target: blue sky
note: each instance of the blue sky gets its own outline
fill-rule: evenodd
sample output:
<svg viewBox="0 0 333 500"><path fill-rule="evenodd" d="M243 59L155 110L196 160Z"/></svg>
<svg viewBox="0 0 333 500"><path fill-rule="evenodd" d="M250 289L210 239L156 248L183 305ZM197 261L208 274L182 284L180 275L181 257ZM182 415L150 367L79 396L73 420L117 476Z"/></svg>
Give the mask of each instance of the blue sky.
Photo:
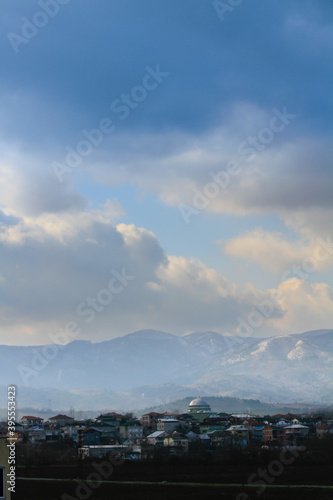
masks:
<svg viewBox="0 0 333 500"><path fill-rule="evenodd" d="M180 335L198 329L238 335L240 319L247 324L256 316L258 326L248 326L253 336L268 336L331 327L333 318L332 187L332 77L333 7L330 0L244 0L239 2L200 0L101 0L94 2L87 0L15 0L1 5L0 159L0 342L7 344L49 343L49 332L61 330L68 321L78 321L82 338L99 341L144 328L154 328ZM134 279L100 311L90 325L77 315L78 306L89 297L102 297L114 270L125 269ZM258 301L267 305L270 313L259 312Z"/></svg>

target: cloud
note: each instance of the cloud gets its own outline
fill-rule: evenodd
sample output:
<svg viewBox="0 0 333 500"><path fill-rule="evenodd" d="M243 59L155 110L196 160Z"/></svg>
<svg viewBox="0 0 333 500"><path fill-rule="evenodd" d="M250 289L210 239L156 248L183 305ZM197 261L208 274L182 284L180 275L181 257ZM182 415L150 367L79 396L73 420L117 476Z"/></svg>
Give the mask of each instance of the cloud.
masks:
<svg viewBox="0 0 333 500"><path fill-rule="evenodd" d="M23 16L32 19L40 5L28 0L24 3L5 2L1 18L0 63L5 70L0 87L0 190L0 251L1 257L0 286L1 332L6 342L25 343L46 342L48 329L62 328L65 322L74 318L82 322L82 338L103 339L140 328L168 329L176 333L199 329L235 332L238 316L250 314L257 291L252 284L237 286L205 262L174 252L167 253L157 238L165 232L156 214L154 234L146 220L124 224L125 209L118 200L105 201L107 189L132 185L143 196L152 194L167 207L193 206L199 195L207 198L198 214L235 216L255 216L254 227L261 226L260 216L279 216L287 227L282 234L268 227L236 236L232 216L226 225L231 231L224 248L227 255L249 260L277 274L315 254L318 236L326 241L331 229L333 180L331 173L331 114L330 109L333 26L332 10L328 2L317 3L292 0L282 6L280 1L263 2L258 10L249 2L243 2L222 25L211 2L186 0L178 2L148 0L113 2L69 2L15 54L6 33L21 33ZM293 330L304 328L306 316L309 324L329 322L330 289L322 283L309 285L301 281L289 297L291 302L279 305L267 323L268 333L286 331L288 317ZM60 183L51 168L53 161L64 161L67 146L74 148L82 138L82 129L93 130L103 118L112 118L117 128ZM147 65L158 66L171 75L123 120L111 108L111 103L141 83ZM106 288L114 272L123 270L135 277L89 325L76 313L78 305ZM213 185L217 174L223 177L230 164L236 165L237 173L230 175L224 185ZM118 198L133 211L133 195ZM319 267L322 271L332 264L331 254ZM172 226L175 211L169 210L167 219ZM270 290L258 290L266 298ZM208 256L210 240L205 242Z"/></svg>
<svg viewBox="0 0 333 500"><path fill-rule="evenodd" d="M81 9L72 1L15 56L7 38L2 39L1 64L9 68L2 81L0 128L4 152L8 159L4 166L18 173L7 194L8 202L32 214L82 207L88 202L79 194L79 182L74 174L69 175L64 186L59 186L50 168L51 163L64 159L67 145L74 147L82 138L82 129L92 130L106 116L117 124L116 132L91 154L77 170L78 175L90 174L97 182L113 184L132 183L144 193L156 193L165 204L173 206L193 203L193 189L202 190L211 180L209 173L222 171L230 160L241 164L241 173L206 206L208 212L245 215L332 207L332 178L330 170L331 119L326 101L330 91L331 52L329 48L333 42L332 16L325 3L314 6L294 0L282 7L277 0L256 10L245 2L222 25L211 3L186 1L179 5L162 0L158 10L152 0L138 3L128 0L120 4L100 1L98 7L87 4ZM122 120L111 111L111 103L140 83L148 64L158 65L171 76L133 111L128 119ZM249 155L239 153L239 147L268 127L274 114L273 108L296 115L282 131L276 132L269 143L261 142L253 160L249 161ZM23 14L31 19L37 8L35 2L28 2L23 6L6 5L2 22L4 32L20 32ZM89 25L89 47L81 51L87 34L83 27ZM81 70L72 72L73 63ZM136 25L139 17L141 29Z"/></svg>
<svg viewBox="0 0 333 500"><path fill-rule="evenodd" d="M20 343L44 343L48 341L47 333L55 328L62 328L66 321L78 321L82 327L82 337L98 340L110 338L141 327L166 329L180 334L188 330L207 327L222 331L234 329L236 316L243 311L249 311L254 294L251 287L239 288L228 281L216 271L198 260L166 255L154 234L146 229L123 223L113 226L110 210L111 202L107 202L103 209L89 212L72 212L21 219L15 224L3 227L0 249L3 266L0 283L0 292L2 312L2 341ZM122 272L133 277L121 293L114 295L112 302L96 313L92 324L77 310L86 311L88 307L77 307L106 293L114 272ZM117 214L119 206L115 203Z"/></svg>
<svg viewBox="0 0 333 500"><path fill-rule="evenodd" d="M0 188L2 194L0 204L0 208L15 216L28 215L35 216L45 212L54 213L71 209L83 209L87 204L87 200L81 195L77 191L70 182L70 179L61 185L52 174L48 164L48 159L40 155L32 155L28 153L24 153L20 148L14 149L12 145L6 146L3 143L0 149L3 155L0 165Z"/></svg>
<svg viewBox="0 0 333 500"><path fill-rule="evenodd" d="M239 173L211 199L206 210L221 213L261 213L265 211L275 212L310 207L332 207L331 191L332 187L330 152L331 137L329 133L319 135L314 131L304 130L301 115L297 115L295 107L283 105L268 109L251 102L238 100L230 105L227 111L217 104L218 121L201 131L184 130L179 127L161 132L142 129L135 134L120 127L95 153L84 162L97 182L113 184L132 183L144 192L154 192L167 204L191 203L193 199L193 187L202 190L211 181L210 172L220 172L226 169L228 162L239 164Z"/></svg>
<svg viewBox="0 0 333 500"><path fill-rule="evenodd" d="M280 284L275 293L278 291L281 298L278 302L284 313L280 318L273 318L269 320L268 327L279 330L281 334L284 332L292 334L307 331L330 328L333 321L333 289L325 283L313 283L311 284L304 280L293 278Z"/></svg>
<svg viewBox="0 0 333 500"><path fill-rule="evenodd" d="M236 333L239 317L247 317L253 309L256 299L269 300L272 290L257 290L251 285L237 286L198 259L167 255L153 232L130 224L112 224L112 216L119 211L118 203L108 201L102 209L85 212L55 214L23 219L4 228L0 245L1 259L3 264L0 278L1 322L0 331L3 343L46 343L50 341L48 334L63 329L67 321L76 321L81 329L80 338L99 340L111 338L141 328L155 328L179 334L200 329L210 329L226 333ZM296 332L305 325L303 310L307 309L306 317L311 325L319 318L316 328L333 318L331 309L332 291L326 284L310 285L301 281L288 280L279 286L286 298L277 305L262 329L254 332L254 336L277 334L288 328L287 316L290 321L289 332ZM127 285L119 288L109 301L111 279L122 274L129 277Z"/></svg>
<svg viewBox="0 0 333 500"><path fill-rule="evenodd" d="M316 234L312 234L311 240L299 239L295 241L288 241L285 235L257 229L246 233L236 238L229 239L225 242L220 242L224 252L232 257L240 258L245 260L254 262L267 271L281 274L293 269L293 266L303 267L303 273L328 269L333 266L333 248L331 243L332 239L332 233L326 233L325 238L319 238Z"/></svg>
<svg viewBox="0 0 333 500"><path fill-rule="evenodd" d="M250 102L267 111L278 105L293 106L297 115L300 110L303 128L316 130L319 120L327 126L331 117L325 101L331 87L330 80L332 33L332 11L322 2L316 5L293 0L282 6L278 0L274 0L256 9L246 1L222 24L216 13L212 3L201 1L194 3L189 0L179 3L162 0L157 10L154 0L114 2L101 0L97 6L85 1L84 6L73 1L61 7L60 12L25 45L15 54L7 36L1 38L0 64L7 69L2 79L0 130L8 140L14 137L27 147L48 149L51 144L66 147L82 129L95 126L102 117L109 115L111 102L137 85L147 64L160 64L162 69L171 73L168 83L143 104L140 110L122 124L123 131L162 130L177 128L186 132L202 132L217 124L222 114L226 116L236 102ZM23 4L8 3L4 5L1 27L4 34L11 32L21 34L23 16L30 20L40 5L28 0ZM89 45L81 49L88 37Z"/></svg>

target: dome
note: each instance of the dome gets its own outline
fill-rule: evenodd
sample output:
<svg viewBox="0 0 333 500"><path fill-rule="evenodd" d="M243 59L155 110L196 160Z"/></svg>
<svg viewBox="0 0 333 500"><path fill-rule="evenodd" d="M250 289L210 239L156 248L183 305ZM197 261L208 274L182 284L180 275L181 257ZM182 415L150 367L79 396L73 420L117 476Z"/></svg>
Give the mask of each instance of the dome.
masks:
<svg viewBox="0 0 333 500"><path fill-rule="evenodd" d="M189 405L191 407L196 406L200 406L200 407L204 406L209 407L209 404L203 399L199 397L192 400Z"/></svg>

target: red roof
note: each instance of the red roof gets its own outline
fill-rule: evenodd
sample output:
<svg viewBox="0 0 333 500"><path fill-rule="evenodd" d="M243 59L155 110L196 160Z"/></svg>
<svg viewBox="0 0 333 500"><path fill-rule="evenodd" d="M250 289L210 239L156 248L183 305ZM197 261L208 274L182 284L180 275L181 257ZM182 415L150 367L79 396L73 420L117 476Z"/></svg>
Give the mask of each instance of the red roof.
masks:
<svg viewBox="0 0 333 500"><path fill-rule="evenodd" d="M24 416L20 419L23 420L41 420L41 421L45 419L39 417L33 416Z"/></svg>

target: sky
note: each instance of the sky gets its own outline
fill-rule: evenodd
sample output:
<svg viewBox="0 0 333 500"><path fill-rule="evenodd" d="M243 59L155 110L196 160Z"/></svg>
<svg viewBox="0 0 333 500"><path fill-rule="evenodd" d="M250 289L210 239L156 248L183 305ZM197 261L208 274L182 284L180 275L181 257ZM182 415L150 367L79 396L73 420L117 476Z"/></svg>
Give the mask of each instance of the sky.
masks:
<svg viewBox="0 0 333 500"><path fill-rule="evenodd" d="M0 66L0 343L15 345L48 344L55 338L103 341L142 329L157 329L177 335L211 330L230 335L264 337L333 328L333 236L332 113L333 5L331 0L97 0L14 0L1 3Z"/></svg>

